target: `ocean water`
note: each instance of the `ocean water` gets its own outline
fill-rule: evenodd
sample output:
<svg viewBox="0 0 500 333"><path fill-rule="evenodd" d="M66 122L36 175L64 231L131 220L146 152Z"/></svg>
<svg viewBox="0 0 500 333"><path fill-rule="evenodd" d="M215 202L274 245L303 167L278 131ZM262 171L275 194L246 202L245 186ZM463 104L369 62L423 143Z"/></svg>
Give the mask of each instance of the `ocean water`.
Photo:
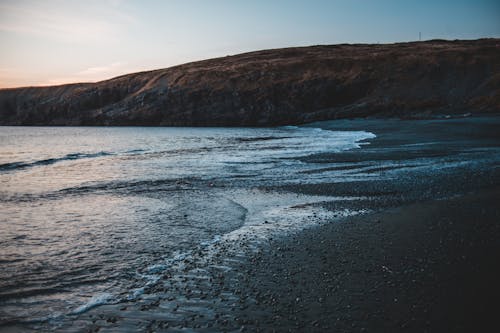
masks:
<svg viewBox="0 0 500 333"><path fill-rule="evenodd" d="M288 127L261 129L245 128L164 128L0 127L0 324L56 322L73 315L82 314L95 306L139 299L145 290L156 283L165 269L182 261L193 251L199 251L223 239L228 242L245 237L300 228L314 216L328 213L307 208L299 209L305 203L320 202L327 199L320 196L309 197L296 194L268 191L274 186L322 182L325 172L314 172L314 163L304 162L304 156L358 149L376 135L365 131L333 131L310 127ZM350 200L356 198L343 197L336 200ZM355 212L336 212L348 215ZM366 173L360 177L373 177Z"/></svg>

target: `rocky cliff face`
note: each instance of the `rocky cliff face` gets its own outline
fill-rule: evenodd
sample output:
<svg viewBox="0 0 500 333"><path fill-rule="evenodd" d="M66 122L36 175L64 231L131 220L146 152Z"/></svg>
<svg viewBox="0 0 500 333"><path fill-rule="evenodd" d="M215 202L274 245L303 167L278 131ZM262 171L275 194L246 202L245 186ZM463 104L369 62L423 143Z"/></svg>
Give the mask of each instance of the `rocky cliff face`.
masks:
<svg viewBox="0 0 500 333"><path fill-rule="evenodd" d="M472 41L435 41L381 45L335 45L267 50L190 63L165 69L126 75L100 82L49 87L31 87L0 90L0 125L158 125L181 126L270 126L339 118L367 116L393 116L406 117L423 116L433 113L500 112L500 39L484 39Z"/></svg>

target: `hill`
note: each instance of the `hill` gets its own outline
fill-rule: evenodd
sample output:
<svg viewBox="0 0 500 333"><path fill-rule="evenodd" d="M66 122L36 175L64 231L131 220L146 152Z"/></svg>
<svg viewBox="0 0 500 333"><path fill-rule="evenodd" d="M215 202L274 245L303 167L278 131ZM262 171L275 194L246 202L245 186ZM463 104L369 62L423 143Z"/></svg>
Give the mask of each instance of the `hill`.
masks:
<svg viewBox="0 0 500 333"><path fill-rule="evenodd" d="M500 112L500 39L481 39L468 41L452 41L436 40L421 42L386 44L350 44L302 47L259 51L190 63L165 69L130 74L95 83L85 83L46 87L31 87L0 90L0 125L154 125L177 126L266 126L302 123L319 120L372 116L423 117L433 114L444 114Z"/></svg>

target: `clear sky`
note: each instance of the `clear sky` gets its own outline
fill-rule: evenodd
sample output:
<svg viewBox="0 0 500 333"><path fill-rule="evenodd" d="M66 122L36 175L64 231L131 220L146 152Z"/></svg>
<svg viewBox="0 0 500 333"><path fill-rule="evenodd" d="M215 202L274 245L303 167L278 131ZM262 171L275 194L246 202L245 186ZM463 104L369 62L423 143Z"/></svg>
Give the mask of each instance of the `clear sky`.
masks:
<svg viewBox="0 0 500 333"><path fill-rule="evenodd" d="M96 81L136 71L161 68L192 61L261 49L320 44L351 43L382 43L418 40L421 31L423 40L436 38L451 39L472 39L486 37L500 37L500 0L311 0L307 1L281 0L83 0L0 0L0 87L10 87Z"/></svg>

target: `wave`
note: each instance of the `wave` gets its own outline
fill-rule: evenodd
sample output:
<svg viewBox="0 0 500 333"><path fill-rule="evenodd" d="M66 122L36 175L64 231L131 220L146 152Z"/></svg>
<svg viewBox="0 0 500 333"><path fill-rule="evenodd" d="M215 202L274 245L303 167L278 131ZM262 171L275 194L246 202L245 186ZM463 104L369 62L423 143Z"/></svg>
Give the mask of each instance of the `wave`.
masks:
<svg viewBox="0 0 500 333"><path fill-rule="evenodd" d="M0 190L0 203L23 203L41 200L58 200L68 195L80 195L113 193L130 194L137 194L150 193L153 191L161 191L165 192L172 191L181 191L200 188L208 186L212 181L208 179L204 180L200 178L188 177L190 178L184 177L180 178L153 179L121 181L120 180L77 185L78 186L64 188L59 190L37 193L2 193Z"/></svg>
<svg viewBox="0 0 500 333"><path fill-rule="evenodd" d="M76 160L80 159L91 158L113 155L112 153L102 151L97 153L71 153L61 157L45 159L40 160L32 162L15 162L0 164L0 171L10 171L24 169L39 166L45 166L64 161Z"/></svg>
<svg viewBox="0 0 500 333"><path fill-rule="evenodd" d="M81 314L95 307L102 305L116 303L116 300L114 299L112 294L108 293L104 293L102 294L96 295L93 297L86 303L80 306L71 312L70 314L75 315Z"/></svg>
<svg viewBox="0 0 500 333"><path fill-rule="evenodd" d="M81 194L108 191L112 191L114 192L122 190L126 190L126 193L134 193L149 192L153 190L176 191L193 188L202 182L201 178L189 177L187 178L176 178L154 179L132 180L101 182L93 184L71 187L62 189L54 193L58 195L71 194Z"/></svg>
<svg viewBox="0 0 500 333"><path fill-rule="evenodd" d="M261 136L259 137L243 137L235 138L235 141L240 142L251 142L260 141L279 140L292 138L289 136Z"/></svg>

